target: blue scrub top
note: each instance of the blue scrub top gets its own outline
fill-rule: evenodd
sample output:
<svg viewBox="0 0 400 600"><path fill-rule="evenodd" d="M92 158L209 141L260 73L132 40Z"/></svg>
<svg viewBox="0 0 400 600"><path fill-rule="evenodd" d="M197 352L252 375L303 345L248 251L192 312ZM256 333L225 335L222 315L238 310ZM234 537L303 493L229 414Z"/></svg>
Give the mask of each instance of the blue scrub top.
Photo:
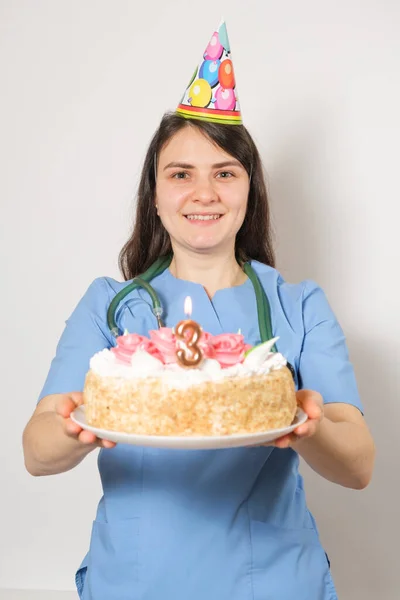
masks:
<svg viewBox="0 0 400 600"><path fill-rule="evenodd" d="M145 448L120 444L112 449L101 449L98 462L103 491L93 526L89 550L75 576L79 597L84 600L337 600L326 554L321 545L314 520L307 507L302 479L298 471L299 458L294 450L263 447L192 451ZM297 387L320 391L325 403L346 402L362 409L343 333L320 287L309 280L295 285L287 284L274 268L251 261L270 300L274 336L279 336L278 349L296 369ZM99 278L92 283L67 322L40 398L50 394L82 391L91 355L116 344L107 326L106 315L111 299L126 285L109 278ZM250 280L237 287L220 289L210 301L202 285L177 279L167 270L151 282L162 300L166 326L171 327L183 318L184 297L191 295L193 302L192 318L213 335L241 330L248 344L260 343L255 294ZM148 293L136 289L118 307L117 318L119 329L146 335L157 326Z"/></svg>

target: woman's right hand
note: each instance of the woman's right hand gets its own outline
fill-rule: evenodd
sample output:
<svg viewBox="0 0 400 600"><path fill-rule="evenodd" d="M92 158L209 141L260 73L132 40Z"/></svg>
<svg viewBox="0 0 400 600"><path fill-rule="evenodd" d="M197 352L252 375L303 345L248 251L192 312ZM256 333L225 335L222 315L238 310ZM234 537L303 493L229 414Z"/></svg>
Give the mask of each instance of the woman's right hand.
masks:
<svg viewBox="0 0 400 600"><path fill-rule="evenodd" d="M77 407L83 404L83 394L80 392L74 392L60 396L56 403L55 412L63 418L63 428L66 435L77 440L83 444L88 445L92 445L95 447L100 447L109 449L115 447L116 443L111 441L102 439L95 436L95 434L82 428L70 419L70 415Z"/></svg>

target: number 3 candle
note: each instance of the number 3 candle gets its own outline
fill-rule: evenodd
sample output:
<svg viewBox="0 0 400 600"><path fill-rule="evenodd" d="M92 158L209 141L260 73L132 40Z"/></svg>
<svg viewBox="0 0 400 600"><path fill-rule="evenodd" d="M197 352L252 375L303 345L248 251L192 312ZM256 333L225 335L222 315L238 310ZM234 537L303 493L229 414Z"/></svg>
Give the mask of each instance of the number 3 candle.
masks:
<svg viewBox="0 0 400 600"><path fill-rule="evenodd" d="M190 368L197 367L201 362L203 358L202 352L197 344L200 339L202 332L200 325L196 322L188 318L188 319L179 322L175 329L175 336L177 340L178 349L176 355L179 363L184 367ZM192 302L189 296L185 298L184 311L187 316L190 317L192 312Z"/></svg>

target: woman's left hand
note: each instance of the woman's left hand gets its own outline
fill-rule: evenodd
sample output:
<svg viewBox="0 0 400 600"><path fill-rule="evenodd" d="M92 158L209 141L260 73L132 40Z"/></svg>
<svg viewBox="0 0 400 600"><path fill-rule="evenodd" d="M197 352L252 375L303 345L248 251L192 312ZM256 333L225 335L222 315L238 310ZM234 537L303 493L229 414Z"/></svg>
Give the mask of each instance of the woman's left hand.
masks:
<svg viewBox="0 0 400 600"><path fill-rule="evenodd" d="M323 403L323 399L320 393L310 390L301 390L296 393L296 397L298 405L308 416L308 420L295 429L291 434L280 437L272 443L275 447L282 448L286 448L291 447L296 448L296 444L303 439L313 436L318 429L324 415Z"/></svg>

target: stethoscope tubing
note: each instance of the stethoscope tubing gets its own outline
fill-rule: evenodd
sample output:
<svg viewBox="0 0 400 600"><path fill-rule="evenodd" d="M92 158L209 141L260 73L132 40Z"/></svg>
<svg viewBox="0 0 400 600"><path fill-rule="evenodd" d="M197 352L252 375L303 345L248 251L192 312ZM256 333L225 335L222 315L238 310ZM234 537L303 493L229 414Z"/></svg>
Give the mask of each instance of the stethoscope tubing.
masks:
<svg viewBox="0 0 400 600"><path fill-rule="evenodd" d="M142 274L136 277L115 296L111 302L107 312L107 324L112 334L117 338L121 333L116 322L116 315L119 304L124 300L126 296L134 290L140 288L145 289L150 295L152 302L152 309L157 321L158 329L164 326L162 319L163 310L160 299L156 291L149 283L152 279L163 273L169 266L172 260L172 255L168 255L158 259ZM267 342L273 338L270 303L267 295L259 280L257 275L250 262L246 262L242 267L252 284L255 292L257 308L258 321L261 343ZM295 371L291 364L288 362L286 363L295 380ZM278 352L275 343L271 350L273 352Z"/></svg>

